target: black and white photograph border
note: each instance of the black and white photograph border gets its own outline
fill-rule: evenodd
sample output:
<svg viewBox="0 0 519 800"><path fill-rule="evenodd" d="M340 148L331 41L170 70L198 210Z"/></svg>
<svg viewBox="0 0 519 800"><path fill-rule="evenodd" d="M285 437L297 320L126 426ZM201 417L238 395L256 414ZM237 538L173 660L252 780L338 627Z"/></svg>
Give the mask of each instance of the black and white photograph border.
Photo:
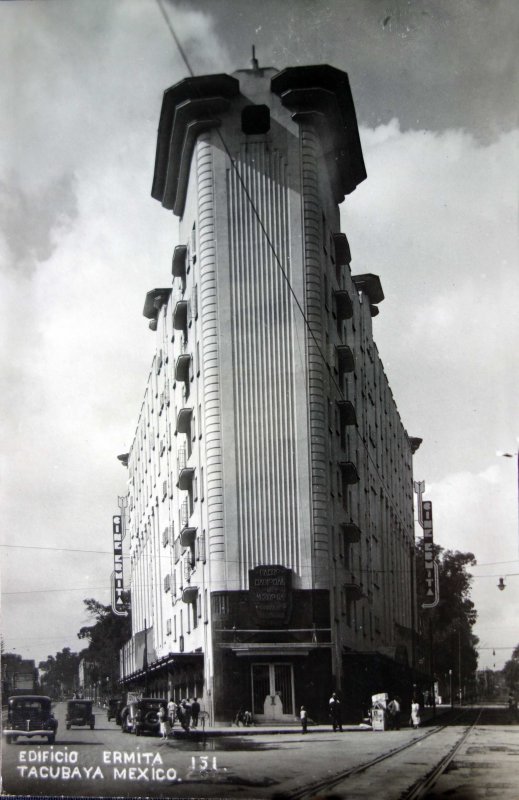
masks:
<svg viewBox="0 0 519 800"><path fill-rule="evenodd" d="M5 0L0 5L0 294L2 330L1 580L2 792L6 796L234 798L476 798L485 792L516 800L519 666L519 398L518 61L519 7L511 0L31 0Z"/></svg>

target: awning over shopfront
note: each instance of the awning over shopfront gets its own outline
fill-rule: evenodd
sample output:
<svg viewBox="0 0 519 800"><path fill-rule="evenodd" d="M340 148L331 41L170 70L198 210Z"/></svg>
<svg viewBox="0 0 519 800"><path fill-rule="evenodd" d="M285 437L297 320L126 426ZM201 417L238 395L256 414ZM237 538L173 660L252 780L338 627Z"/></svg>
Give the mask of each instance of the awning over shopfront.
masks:
<svg viewBox="0 0 519 800"><path fill-rule="evenodd" d="M179 653L175 652L161 658L149 664L148 669L139 669L120 680L122 684L130 683L146 677L152 677L161 671L174 672L178 669L192 668L203 669L204 657L203 653Z"/></svg>

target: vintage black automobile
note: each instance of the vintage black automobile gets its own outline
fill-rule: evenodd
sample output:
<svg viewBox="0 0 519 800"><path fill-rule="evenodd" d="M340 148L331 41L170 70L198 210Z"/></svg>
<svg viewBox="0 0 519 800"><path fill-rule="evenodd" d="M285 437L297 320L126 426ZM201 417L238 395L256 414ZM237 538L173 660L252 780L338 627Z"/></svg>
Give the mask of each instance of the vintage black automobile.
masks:
<svg viewBox="0 0 519 800"><path fill-rule="evenodd" d="M7 721L3 731L7 743L15 742L20 736L31 738L37 736L46 738L50 744L54 743L58 723L52 712L51 698L47 696L31 695L19 695L8 698L8 706Z"/></svg>
<svg viewBox="0 0 519 800"><path fill-rule="evenodd" d="M71 728L72 725L77 726L88 726L93 730L95 726L95 716L92 712L92 700L84 700L74 699L67 702L66 721L66 726L67 730Z"/></svg>
<svg viewBox="0 0 519 800"><path fill-rule="evenodd" d="M139 736L146 733L154 734L158 734L159 730L159 725L158 712L161 705L167 706L167 700L160 698L143 698L129 704L123 709L122 714L121 728L123 732L129 733L132 732Z"/></svg>
<svg viewBox="0 0 519 800"><path fill-rule="evenodd" d="M115 719L116 724L119 725L122 723L121 713L125 705L124 699L120 697L111 697L108 699L107 710L107 717L108 721Z"/></svg>

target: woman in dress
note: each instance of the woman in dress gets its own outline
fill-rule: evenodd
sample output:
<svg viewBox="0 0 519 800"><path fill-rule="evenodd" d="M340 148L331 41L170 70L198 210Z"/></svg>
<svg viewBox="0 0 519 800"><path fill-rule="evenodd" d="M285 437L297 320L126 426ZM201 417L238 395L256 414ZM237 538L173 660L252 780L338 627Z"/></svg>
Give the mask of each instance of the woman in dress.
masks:
<svg viewBox="0 0 519 800"><path fill-rule="evenodd" d="M416 699L413 699L411 706L411 723L413 728L417 729L420 725L421 720L420 717L420 706Z"/></svg>
<svg viewBox="0 0 519 800"><path fill-rule="evenodd" d="M160 733L163 740L166 740L169 732L169 722L165 705L161 705L158 712L159 726Z"/></svg>

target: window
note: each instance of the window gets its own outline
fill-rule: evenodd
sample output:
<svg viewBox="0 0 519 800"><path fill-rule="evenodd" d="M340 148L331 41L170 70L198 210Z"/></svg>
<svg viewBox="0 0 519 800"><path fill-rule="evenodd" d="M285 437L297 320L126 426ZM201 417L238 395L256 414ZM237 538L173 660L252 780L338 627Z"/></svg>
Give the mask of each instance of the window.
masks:
<svg viewBox="0 0 519 800"><path fill-rule="evenodd" d="M248 105L242 109L241 120L241 124L242 132L248 135L267 133L270 129L270 109L265 105Z"/></svg>

